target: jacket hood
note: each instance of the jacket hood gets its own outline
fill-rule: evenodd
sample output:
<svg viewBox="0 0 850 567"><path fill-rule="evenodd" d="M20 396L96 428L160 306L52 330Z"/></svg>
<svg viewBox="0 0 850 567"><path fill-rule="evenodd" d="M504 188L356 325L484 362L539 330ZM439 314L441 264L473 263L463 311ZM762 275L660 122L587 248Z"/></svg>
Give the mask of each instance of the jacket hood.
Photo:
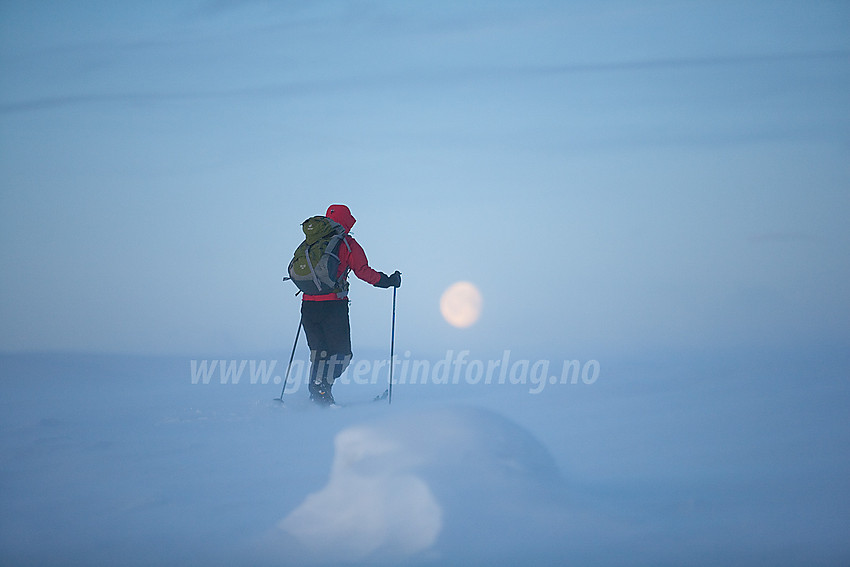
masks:
<svg viewBox="0 0 850 567"><path fill-rule="evenodd" d="M339 204L334 204L329 206L325 216L340 224L345 228L347 232L351 230L356 221L347 206Z"/></svg>

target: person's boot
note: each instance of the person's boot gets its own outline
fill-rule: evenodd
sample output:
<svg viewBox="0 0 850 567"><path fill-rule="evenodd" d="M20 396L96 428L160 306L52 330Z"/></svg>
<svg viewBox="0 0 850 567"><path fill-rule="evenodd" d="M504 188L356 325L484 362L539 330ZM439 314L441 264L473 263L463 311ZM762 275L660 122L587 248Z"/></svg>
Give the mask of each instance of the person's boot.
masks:
<svg viewBox="0 0 850 567"><path fill-rule="evenodd" d="M311 380L308 387L310 395L310 400L315 403L321 405L323 402L323 391L321 387L321 384Z"/></svg>
<svg viewBox="0 0 850 567"><path fill-rule="evenodd" d="M321 383L311 382L310 385L310 399L315 403L321 406L331 406L335 405L334 399L331 392L331 385L323 381Z"/></svg>

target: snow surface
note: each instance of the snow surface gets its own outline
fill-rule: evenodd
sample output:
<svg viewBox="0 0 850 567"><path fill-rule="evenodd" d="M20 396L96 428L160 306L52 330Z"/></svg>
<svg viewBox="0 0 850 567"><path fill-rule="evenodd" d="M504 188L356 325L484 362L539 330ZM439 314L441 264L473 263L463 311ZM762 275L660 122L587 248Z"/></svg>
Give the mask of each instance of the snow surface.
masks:
<svg viewBox="0 0 850 567"><path fill-rule="evenodd" d="M280 393L276 384L191 384L189 359L67 355L7 355L0 357L3 394L0 416L0 565L293 565L316 564L459 565L850 565L850 424L848 417L850 363L843 352L804 355L670 356L639 360L600 358L601 372L594 384L550 384L535 396L522 384L397 385L393 403L354 403L335 411L310 407L303 389L289 396L284 406L271 399ZM380 392L381 386L351 384L334 389L339 402L361 402Z"/></svg>

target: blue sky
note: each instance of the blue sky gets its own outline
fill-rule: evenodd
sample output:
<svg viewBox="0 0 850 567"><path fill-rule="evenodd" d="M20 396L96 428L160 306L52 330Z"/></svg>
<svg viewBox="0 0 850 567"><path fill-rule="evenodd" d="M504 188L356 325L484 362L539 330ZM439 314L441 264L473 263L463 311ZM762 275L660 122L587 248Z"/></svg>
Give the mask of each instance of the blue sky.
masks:
<svg viewBox="0 0 850 567"><path fill-rule="evenodd" d="M405 273L398 295L398 348L425 353L465 348L586 356L684 348L847 346L850 338L850 228L850 3L825 1L753 2L277 2L223 0L187 2L1 2L0 14L0 350L208 354L289 349L297 323L298 299L282 279L303 220L337 201L348 204L359 221L353 231L376 269ZM355 281L351 296L355 351L387 344L392 294ZM452 329L439 316L439 294L457 280L473 281L485 297L482 318L469 329Z"/></svg>

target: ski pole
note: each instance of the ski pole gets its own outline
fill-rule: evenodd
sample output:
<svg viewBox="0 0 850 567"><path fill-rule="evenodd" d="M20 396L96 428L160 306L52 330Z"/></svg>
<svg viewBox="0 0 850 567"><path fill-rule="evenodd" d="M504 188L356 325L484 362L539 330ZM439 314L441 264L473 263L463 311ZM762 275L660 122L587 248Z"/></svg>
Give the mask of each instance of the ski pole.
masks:
<svg viewBox="0 0 850 567"><path fill-rule="evenodd" d="M389 373L388 400L388 406L392 401L393 370L394 356L394 333L395 325L396 303L396 295L397 287L393 287L393 301L392 314L391 337L390 362Z"/></svg>
<svg viewBox="0 0 850 567"><path fill-rule="evenodd" d="M303 319L299 319L299 323L294 344L292 350L288 365L286 370L285 377L283 382L283 386L280 397L274 399L283 403L283 398L295 353L299 338L302 327Z"/></svg>

